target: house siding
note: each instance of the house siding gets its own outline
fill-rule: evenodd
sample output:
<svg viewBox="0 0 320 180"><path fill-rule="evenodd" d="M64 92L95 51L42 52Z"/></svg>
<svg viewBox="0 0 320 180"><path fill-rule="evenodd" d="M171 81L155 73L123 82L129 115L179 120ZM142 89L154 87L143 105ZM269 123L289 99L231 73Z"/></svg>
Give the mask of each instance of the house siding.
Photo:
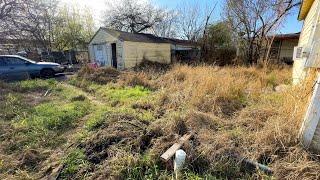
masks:
<svg viewBox="0 0 320 180"><path fill-rule="evenodd" d="M298 46L303 47L309 49L311 49L312 43L315 37L313 36L314 28L316 27L317 15L320 0L315 0L312 5L304 21L303 28L300 37L299 41ZM307 71L305 67L307 58L303 58L299 60L295 60L293 68L293 84L299 84L301 80L305 78Z"/></svg>
<svg viewBox="0 0 320 180"><path fill-rule="evenodd" d="M315 27L316 23L315 23L317 19L317 13L318 5L320 0L315 0L312 6L311 7L309 12L304 21L303 28L300 37L299 42L299 46L310 46L313 38L311 37L312 35L313 30Z"/></svg>
<svg viewBox="0 0 320 180"><path fill-rule="evenodd" d="M171 62L171 47L169 43L150 43L138 42L124 41L123 45L124 63L125 68L131 68L137 65L142 62L143 59L146 59L150 61L168 64Z"/></svg>

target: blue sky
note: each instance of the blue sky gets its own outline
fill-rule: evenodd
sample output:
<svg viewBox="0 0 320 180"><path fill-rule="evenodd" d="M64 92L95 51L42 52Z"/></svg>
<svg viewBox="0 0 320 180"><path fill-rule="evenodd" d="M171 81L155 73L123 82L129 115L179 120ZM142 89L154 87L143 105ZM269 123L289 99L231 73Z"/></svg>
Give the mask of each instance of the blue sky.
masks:
<svg viewBox="0 0 320 180"><path fill-rule="evenodd" d="M278 33L293 33L300 32L302 28L302 22L298 21L297 19L298 13L298 9L296 9L292 11L292 12L287 18L285 22L280 29L280 32ZM198 0L199 3L202 3L202 5L213 4L217 3L216 9L213 20L218 21L221 16L223 5L224 0ZM154 0L152 1L162 7L172 8L173 9L175 8L182 3L188 1L193 3L196 1L194 0Z"/></svg>
<svg viewBox="0 0 320 180"><path fill-rule="evenodd" d="M116 2L120 0L59 0L62 2L71 5L73 5L85 8L91 9L96 20L96 24L98 28L100 26L104 23L102 23L103 12L105 12L108 8L107 2L108 3L118 3ZM214 13L213 19L214 21L218 21L220 19L224 0L149 0L153 3L161 7L165 7L170 9L174 9L179 5L185 2L189 3L193 3L197 2L202 4L199 4L203 6L208 5L213 5L217 2L217 6ZM287 19L283 26L280 30L280 33L293 33L301 31L302 26L302 22L297 21L298 12L297 8ZM135 1L139 1L142 3L149 1L147 0L137 0Z"/></svg>

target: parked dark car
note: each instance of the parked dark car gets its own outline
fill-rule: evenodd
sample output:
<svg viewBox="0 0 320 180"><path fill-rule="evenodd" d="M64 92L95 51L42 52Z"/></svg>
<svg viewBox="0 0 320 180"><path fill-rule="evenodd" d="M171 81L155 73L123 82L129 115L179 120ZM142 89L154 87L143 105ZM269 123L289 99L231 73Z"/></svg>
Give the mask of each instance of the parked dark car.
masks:
<svg viewBox="0 0 320 180"><path fill-rule="evenodd" d="M5 80L19 80L28 78L39 77L44 77L46 78L53 77L55 74L63 72L65 68L59 64L58 63L44 62L36 62L26 58L16 55L0 55L0 79Z"/></svg>

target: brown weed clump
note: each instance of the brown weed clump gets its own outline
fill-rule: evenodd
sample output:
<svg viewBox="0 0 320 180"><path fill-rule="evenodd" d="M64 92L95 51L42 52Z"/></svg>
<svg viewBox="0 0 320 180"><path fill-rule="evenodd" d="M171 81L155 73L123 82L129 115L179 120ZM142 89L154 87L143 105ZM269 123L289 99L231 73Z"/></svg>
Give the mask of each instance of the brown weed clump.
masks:
<svg viewBox="0 0 320 180"><path fill-rule="evenodd" d="M112 82L116 82L119 77L121 73L117 70L113 68L109 67L103 67L95 69L91 67L87 66L84 66L84 67L80 69L77 75L81 78L85 80L95 82L99 84L104 84Z"/></svg>
<svg viewBox="0 0 320 180"><path fill-rule="evenodd" d="M120 77L118 83L119 84L122 86L128 86L132 87L139 86L144 87L148 89L154 89L154 86L152 85L151 78L149 75L143 72L135 73L129 72L125 72L127 73L123 73Z"/></svg>
<svg viewBox="0 0 320 180"><path fill-rule="evenodd" d="M152 61L145 59L138 65L134 67L134 70L137 72L146 72L151 73L162 74L169 70L171 67L171 65L169 64L165 64L157 62Z"/></svg>

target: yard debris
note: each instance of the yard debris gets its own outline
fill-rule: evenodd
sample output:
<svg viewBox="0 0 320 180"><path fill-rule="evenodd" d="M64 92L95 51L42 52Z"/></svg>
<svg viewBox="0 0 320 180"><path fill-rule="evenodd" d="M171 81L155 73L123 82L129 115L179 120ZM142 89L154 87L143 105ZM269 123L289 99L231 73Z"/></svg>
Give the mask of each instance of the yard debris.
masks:
<svg viewBox="0 0 320 180"><path fill-rule="evenodd" d="M48 89L43 95L45 98L51 90L52 89Z"/></svg>
<svg viewBox="0 0 320 180"><path fill-rule="evenodd" d="M239 161L242 167L249 171L253 171L260 170L264 172L265 174L269 175L269 176L273 174L273 170L267 166L263 164L256 162L258 161L251 160L247 158L242 157L239 155L232 155L233 158L237 159L237 161Z"/></svg>
<svg viewBox="0 0 320 180"><path fill-rule="evenodd" d="M290 86L285 84L283 84L276 86L275 89L276 92L281 92L279 93L284 92L288 89L289 89Z"/></svg>
<svg viewBox="0 0 320 180"><path fill-rule="evenodd" d="M161 159L166 162L174 155L176 151L180 149L184 143L190 139L194 134L193 133L190 133L186 134L180 138L178 142L172 145L166 152L161 155Z"/></svg>

